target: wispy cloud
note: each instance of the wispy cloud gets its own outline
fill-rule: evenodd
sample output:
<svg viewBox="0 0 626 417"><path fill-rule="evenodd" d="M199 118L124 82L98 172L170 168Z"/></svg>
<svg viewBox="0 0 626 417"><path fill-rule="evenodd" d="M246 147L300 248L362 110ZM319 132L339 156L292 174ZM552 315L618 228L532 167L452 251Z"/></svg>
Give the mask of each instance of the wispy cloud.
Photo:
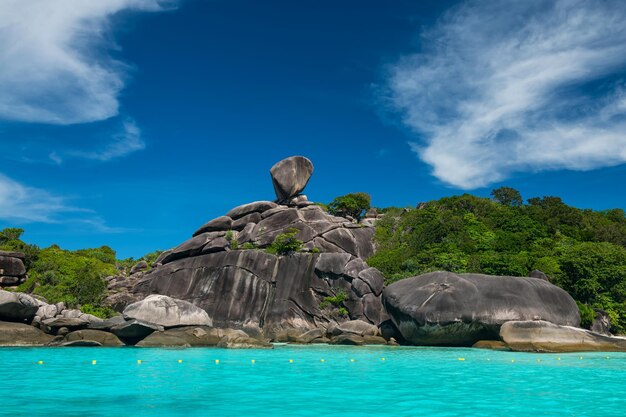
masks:
<svg viewBox="0 0 626 417"><path fill-rule="evenodd" d="M75 207L69 204L67 198L60 196L38 188L27 186L0 173L0 221L5 221L11 224L44 223L53 223L69 225L78 225L82 229L105 234L110 234L126 232L132 229L108 226L104 219L91 210Z"/></svg>
<svg viewBox="0 0 626 417"><path fill-rule="evenodd" d="M102 149L93 151L68 151L67 156L104 161L108 161L117 158L123 157L145 148L145 144L141 137L141 131L133 120L128 120L123 123L123 131L113 136L113 140ZM54 160L51 155L51 159Z"/></svg>
<svg viewBox="0 0 626 417"><path fill-rule="evenodd" d="M419 137L410 145L421 159L432 166L434 176L451 185L466 189L484 186L504 179L513 173L561 169L586 170L626 163L626 96L623 79L626 66L626 3L619 1L556 0L552 1L480 1L467 2L451 10L430 30L422 35L423 51L403 58L391 67L388 98L393 108L402 112L404 122Z"/></svg>
<svg viewBox="0 0 626 417"><path fill-rule="evenodd" d="M62 197L51 194L43 190L26 186L10 178L0 174L0 219L15 222L44 222L49 223L56 222L56 216L63 213L79 211L67 205L65 201Z"/></svg>
<svg viewBox="0 0 626 417"><path fill-rule="evenodd" d="M3 0L0 4L0 97L0 119L30 122L41 122L59 124L70 124L103 120L118 114L118 95L124 85L127 65L110 57L108 50L115 46L108 32L111 17L124 10L158 11L162 9L159 0L99 0L95 1L73 0Z"/></svg>

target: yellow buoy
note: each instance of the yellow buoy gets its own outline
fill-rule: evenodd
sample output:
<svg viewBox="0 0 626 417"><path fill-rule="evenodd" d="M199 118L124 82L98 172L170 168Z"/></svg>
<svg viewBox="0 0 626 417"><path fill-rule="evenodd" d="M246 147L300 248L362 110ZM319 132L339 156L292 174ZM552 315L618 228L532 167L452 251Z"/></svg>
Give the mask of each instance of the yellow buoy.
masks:
<svg viewBox="0 0 626 417"><path fill-rule="evenodd" d="M325 359L321 359L320 362L324 363L325 361Z"/></svg>
<svg viewBox="0 0 626 417"><path fill-rule="evenodd" d="M559 357L558 356L556 360L560 361L562 359Z"/></svg>
<svg viewBox="0 0 626 417"><path fill-rule="evenodd" d="M91 364L92 362L92 365L96 365L97 363L97 361L96 360L92 360Z"/></svg>
<svg viewBox="0 0 626 417"><path fill-rule="evenodd" d="M252 359L251 362L253 364L255 364L256 360L255 362L255 359Z"/></svg>
<svg viewBox="0 0 626 417"><path fill-rule="evenodd" d="M293 359L289 359L289 363L293 363L294 362Z"/></svg>
<svg viewBox="0 0 626 417"><path fill-rule="evenodd" d="M381 361L385 361L385 358L383 357L382 356Z"/></svg>
<svg viewBox="0 0 626 417"><path fill-rule="evenodd" d="M178 363L182 363L183 361L184 360L180 359L179 358Z"/></svg>
<svg viewBox="0 0 626 417"><path fill-rule="evenodd" d="M458 358L459 361L465 361L465 358Z"/></svg>
<svg viewBox="0 0 626 417"><path fill-rule="evenodd" d="M137 364L141 364L142 362L142 360L138 359L137 362Z"/></svg>
<svg viewBox="0 0 626 417"><path fill-rule="evenodd" d="M350 359L350 362L355 362L355 359Z"/></svg>
<svg viewBox="0 0 626 417"><path fill-rule="evenodd" d="M511 362L515 362L515 359L512 359Z"/></svg>
<svg viewBox="0 0 626 417"><path fill-rule="evenodd" d="M41 360L40 359L37 363L37 364L42 365L45 363Z"/></svg>
<svg viewBox="0 0 626 417"><path fill-rule="evenodd" d="M220 361L218 360L220 359L216 359L215 362L215 364L219 364Z"/></svg>

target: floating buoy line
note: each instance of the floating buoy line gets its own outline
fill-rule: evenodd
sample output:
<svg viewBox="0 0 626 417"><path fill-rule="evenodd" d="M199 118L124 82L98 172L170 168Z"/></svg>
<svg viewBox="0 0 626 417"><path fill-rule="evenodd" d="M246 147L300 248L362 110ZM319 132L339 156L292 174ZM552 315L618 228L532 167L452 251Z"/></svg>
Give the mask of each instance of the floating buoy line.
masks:
<svg viewBox="0 0 626 417"><path fill-rule="evenodd" d="M456 362L468 362L472 363L483 362L485 361L494 363L510 361L508 363L546 363L551 359L555 361L560 361L570 359L570 357L563 357L557 356L551 358L548 356L542 359L538 358L534 361L529 359L527 360L515 358L498 360L492 360L492 358L479 358L467 360L465 357L457 357ZM347 363L368 362L384 362L387 360L385 357L375 358L358 359L352 358L333 360L332 363L349 362ZM294 364L298 363L294 358L285 359L286 364ZM42 365L46 364L43 359L33 362L38 365ZM145 361L141 359L136 359L136 365L142 365ZM214 365L219 365L222 363L219 358L213 360ZM253 365L257 364L257 359L252 358L248 362ZM315 359L320 363L328 363L325 358ZM585 356L571 357L571 359L585 360ZM179 364L185 363L184 359L176 359L175 362ZM241 363L238 361L229 361L228 365L239 364ZM92 365L97 365L98 361L94 359L89 362ZM265 362L263 360L259 363L267 363L271 362L276 363L276 360L269 360ZM607 360L611 359L610 355L603 358L597 358Z"/></svg>

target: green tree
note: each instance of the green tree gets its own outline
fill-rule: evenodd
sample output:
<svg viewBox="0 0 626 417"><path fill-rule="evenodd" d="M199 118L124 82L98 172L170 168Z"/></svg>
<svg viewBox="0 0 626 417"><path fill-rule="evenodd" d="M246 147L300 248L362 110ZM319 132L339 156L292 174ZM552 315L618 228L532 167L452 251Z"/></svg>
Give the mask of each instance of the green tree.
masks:
<svg viewBox="0 0 626 417"><path fill-rule="evenodd" d="M361 192L356 193L352 193L337 197L331 202L328 205L328 212L337 216L350 216L358 220L360 220L365 213L371 206L371 198L369 194Z"/></svg>
<svg viewBox="0 0 626 417"><path fill-rule="evenodd" d="M491 190L491 195L495 201L501 204L508 206L520 206L524 203L521 195L519 191L513 188L504 186L499 188Z"/></svg>

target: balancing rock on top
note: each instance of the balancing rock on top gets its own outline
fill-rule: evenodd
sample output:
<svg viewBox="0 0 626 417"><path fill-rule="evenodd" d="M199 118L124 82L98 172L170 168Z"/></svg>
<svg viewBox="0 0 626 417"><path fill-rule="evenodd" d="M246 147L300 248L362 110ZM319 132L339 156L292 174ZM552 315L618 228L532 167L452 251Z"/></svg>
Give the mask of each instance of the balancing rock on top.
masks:
<svg viewBox="0 0 626 417"><path fill-rule="evenodd" d="M285 201L301 193L306 186L313 172L313 164L309 159L301 156L293 156L280 161L273 166L270 171L271 176L278 202Z"/></svg>

